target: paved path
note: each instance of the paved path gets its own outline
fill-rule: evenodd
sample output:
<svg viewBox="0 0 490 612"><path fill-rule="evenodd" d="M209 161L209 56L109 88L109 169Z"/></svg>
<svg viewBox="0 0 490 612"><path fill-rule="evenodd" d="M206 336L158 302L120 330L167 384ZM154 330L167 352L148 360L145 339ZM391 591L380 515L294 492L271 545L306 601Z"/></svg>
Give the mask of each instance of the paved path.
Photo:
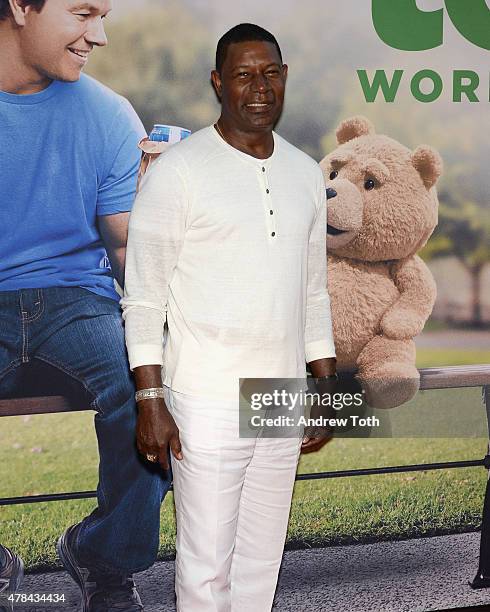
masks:
<svg viewBox="0 0 490 612"><path fill-rule="evenodd" d="M362 545L357 545L286 552L281 573L274 612L420 612L490 603L490 590L472 591L466 583L473 578L477 568L479 533ZM137 575L137 583L147 612L174 612L173 592L174 564L170 561L156 564L152 569ZM77 612L77 590L65 573L56 572L44 574L34 574L26 576L24 591L28 593L65 593L65 604L22 605L15 609L21 612Z"/></svg>
<svg viewBox="0 0 490 612"><path fill-rule="evenodd" d="M484 330L480 331L472 330L444 330L440 331L432 331L424 332L419 336L415 340L417 347L423 347L444 349L448 348L455 349L488 350L490 346L490 331Z"/></svg>

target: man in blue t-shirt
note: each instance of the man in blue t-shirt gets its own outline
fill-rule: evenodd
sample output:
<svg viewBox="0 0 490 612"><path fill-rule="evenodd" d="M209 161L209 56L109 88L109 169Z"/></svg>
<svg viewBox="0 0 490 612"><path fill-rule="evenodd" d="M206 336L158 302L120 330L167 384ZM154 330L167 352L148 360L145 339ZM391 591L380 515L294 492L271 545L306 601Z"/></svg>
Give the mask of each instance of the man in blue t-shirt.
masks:
<svg viewBox="0 0 490 612"><path fill-rule="evenodd" d="M145 132L129 102L81 72L93 48L107 44L102 20L111 8L111 0L0 0L0 228L0 397L7 398L27 392L23 384L35 367L43 376L29 381L37 387L62 374L63 385L85 395L96 413L95 422L100 458L97 509L80 523L69 528L58 542L58 552L64 565L81 588L84 612L138 611L143 609L131 576L153 564L158 548L160 503L169 487L169 475L139 457L135 444L136 412L133 383L129 373L117 294L114 289L113 275L122 287L128 218L135 192L139 159L138 142ZM22 560L10 550L0 546L0 590L15 591L22 576Z"/></svg>

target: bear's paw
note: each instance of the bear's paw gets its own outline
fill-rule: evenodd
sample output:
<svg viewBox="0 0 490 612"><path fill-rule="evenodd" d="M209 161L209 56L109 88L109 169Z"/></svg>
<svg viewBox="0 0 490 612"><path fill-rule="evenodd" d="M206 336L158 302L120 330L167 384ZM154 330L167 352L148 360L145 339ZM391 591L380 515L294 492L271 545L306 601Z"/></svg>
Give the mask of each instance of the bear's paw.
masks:
<svg viewBox="0 0 490 612"><path fill-rule="evenodd" d="M413 311L406 308L398 307L399 308L387 310L381 321L381 330L384 335L395 340L404 340L411 339L421 333L425 325L425 321Z"/></svg>

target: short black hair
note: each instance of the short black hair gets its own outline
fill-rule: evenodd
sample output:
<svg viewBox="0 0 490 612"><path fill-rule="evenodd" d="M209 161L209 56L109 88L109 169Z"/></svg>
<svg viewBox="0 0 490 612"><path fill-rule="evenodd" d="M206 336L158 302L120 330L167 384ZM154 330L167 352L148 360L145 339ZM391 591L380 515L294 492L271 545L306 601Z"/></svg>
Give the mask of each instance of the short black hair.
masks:
<svg viewBox="0 0 490 612"><path fill-rule="evenodd" d="M0 21L8 18L12 14L10 8L8 0L0 0ZM23 0L22 5L26 6L31 4L35 10L39 12L41 11L44 5L46 0Z"/></svg>
<svg viewBox="0 0 490 612"><path fill-rule="evenodd" d="M272 33L257 25L249 23L243 23L235 26L225 33L218 42L216 52L216 70L220 73L225 60L228 48L231 44L254 41L262 41L271 43L276 47L282 64L282 54L278 42Z"/></svg>

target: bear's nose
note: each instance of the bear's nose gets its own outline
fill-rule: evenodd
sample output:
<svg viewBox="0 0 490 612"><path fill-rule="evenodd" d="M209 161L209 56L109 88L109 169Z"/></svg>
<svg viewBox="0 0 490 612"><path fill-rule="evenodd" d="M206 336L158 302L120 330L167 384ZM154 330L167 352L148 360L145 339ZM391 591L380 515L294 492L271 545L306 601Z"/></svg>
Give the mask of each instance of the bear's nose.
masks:
<svg viewBox="0 0 490 612"><path fill-rule="evenodd" d="M326 189L326 196L328 200L337 196L337 191L336 193L335 189L329 187L329 188Z"/></svg>

